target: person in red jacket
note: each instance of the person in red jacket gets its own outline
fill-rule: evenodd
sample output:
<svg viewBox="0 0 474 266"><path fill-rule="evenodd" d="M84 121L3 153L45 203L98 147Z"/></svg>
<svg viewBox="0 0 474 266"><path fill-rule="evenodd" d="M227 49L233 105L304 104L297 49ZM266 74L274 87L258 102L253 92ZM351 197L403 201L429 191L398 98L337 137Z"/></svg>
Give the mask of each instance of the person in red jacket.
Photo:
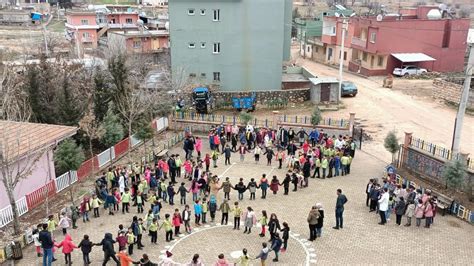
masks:
<svg viewBox="0 0 474 266"><path fill-rule="evenodd" d="M66 234L64 240L58 244L55 244L56 247L61 248L62 246L62 253L64 254L65 258L65 263L66 265L70 265L72 264L71 255L72 251L73 253L74 248L78 248L77 247L72 241L72 239L70 235L68 234Z"/></svg>

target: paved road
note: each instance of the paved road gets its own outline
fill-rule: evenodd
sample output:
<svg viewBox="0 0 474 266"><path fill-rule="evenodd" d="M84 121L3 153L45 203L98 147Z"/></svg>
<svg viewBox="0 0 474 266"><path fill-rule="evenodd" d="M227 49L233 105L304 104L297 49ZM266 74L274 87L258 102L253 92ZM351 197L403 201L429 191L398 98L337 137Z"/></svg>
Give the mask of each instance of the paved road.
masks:
<svg viewBox="0 0 474 266"><path fill-rule="evenodd" d="M403 132L412 132L414 136L448 148L451 148L452 135L456 111L428 97L423 99L405 94L390 89L382 88L380 78L372 78L368 79L349 73L344 73L344 80L349 80L355 83L360 91L355 98L343 98L343 102L346 108L339 111L341 117L352 111L356 113L356 117L362 122L376 143L383 143L383 139L390 130L396 130L401 141L403 141ZM474 154L474 116L465 116L464 121L461 143L463 152ZM305 67L318 76L329 76L338 77L338 70L303 58L298 58L297 63ZM387 161L391 160L389 155L381 145L373 145L368 149L374 154ZM404 80L403 83L416 89L416 81L408 81ZM397 86L397 78L394 85Z"/></svg>
<svg viewBox="0 0 474 266"><path fill-rule="evenodd" d="M381 175L384 163L370 155L359 151L355 157L351 175L322 180L318 179L310 179L310 187L286 196L281 191L276 195L269 195L266 200L249 201L246 194L242 206L252 206L258 214L264 209L269 213L275 212L281 221L288 221L292 234L287 252L281 256L280 265L304 265L307 261L321 265L334 264L424 264L434 263L439 264L464 265L472 264L472 244L474 240L474 227L453 217L436 217L434 226L430 229L397 227L392 219L387 226L377 226L378 218L365 207L365 196L364 191L367 179ZM200 227L198 231L173 243L165 243L163 231L159 233L157 246L151 245L147 236L144 237L145 247L143 251L149 254L154 261L158 261L160 254L171 247L175 260L182 263L188 262L194 253L199 253L207 265L212 265L220 252L230 259L234 253L244 247L248 249L251 256L255 256L259 250L259 246L263 239L258 236L258 230L254 229L251 235L245 235L240 231L235 231L228 227L213 226L211 227ZM100 242L105 232L117 232L117 224L129 225L137 209L133 209L130 214L109 216L102 211L102 216L86 224L79 222L79 228L70 233L77 244L84 234L89 234L93 242ZM238 162L238 155L233 155L232 161L237 163L229 167L223 166L223 158L220 158L219 167L212 170L216 174L224 173L234 182L242 176L247 181L252 177L257 178L264 173L282 178L286 170L275 169L262 164L256 165L249 154L244 163ZM309 208L317 202L322 202L326 211L323 232L323 237L311 243L304 242L308 235L306 219ZM349 200L346 206L344 229L336 231L331 228L334 224L335 190L341 187ZM24 258L16 265L40 265L39 259L35 257L33 246L24 251ZM99 265L102 258L101 247L95 247L91 255L93 265ZM80 252L74 251L73 260L78 266L82 262ZM172 212L173 208L165 204L162 214ZM132 257L137 260L141 253L136 251ZM236 200L237 193L231 192L232 200ZM60 232L56 232L57 239L61 240ZM63 259L62 255L57 255L61 263ZM218 202L222 200L223 195L219 194ZM174 206L181 209L181 205Z"/></svg>

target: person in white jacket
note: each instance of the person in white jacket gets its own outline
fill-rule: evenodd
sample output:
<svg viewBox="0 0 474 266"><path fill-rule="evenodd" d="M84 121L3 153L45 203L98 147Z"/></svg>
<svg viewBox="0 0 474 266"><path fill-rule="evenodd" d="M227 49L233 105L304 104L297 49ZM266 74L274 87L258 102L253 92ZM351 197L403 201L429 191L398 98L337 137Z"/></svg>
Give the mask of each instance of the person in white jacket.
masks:
<svg viewBox="0 0 474 266"><path fill-rule="evenodd" d="M379 207L379 214L381 218L381 222L378 224L382 225L386 224L386 211L388 210L389 204L389 196L388 189L384 187L383 192L379 200L378 199Z"/></svg>

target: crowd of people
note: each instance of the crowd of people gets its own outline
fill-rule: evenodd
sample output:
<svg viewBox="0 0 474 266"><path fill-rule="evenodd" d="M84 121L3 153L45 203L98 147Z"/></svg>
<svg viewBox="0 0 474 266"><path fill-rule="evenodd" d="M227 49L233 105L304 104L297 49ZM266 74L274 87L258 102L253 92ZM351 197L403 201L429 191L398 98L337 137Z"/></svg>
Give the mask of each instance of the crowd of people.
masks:
<svg viewBox="0 0 474 266"><path fill-rule="evenodd" d="M217 223L216 214L220 212L220 224L228 225L229 214L234 218L233 229L240 230L241 221L246 235L251 233L258 220L260 238L270 235L269 244L263 242L260 254L252 259L259 259L264 266L271 250L274 254L273 262L278 262L280 253L287 251L290 227L287 222L280 223L275 212L267 216L266 210L257 215L251 206L242 207L240 203L248 190L250 200L255 201L257 190L260 190L260 199L265 200L269 189L275 196L282 185L284 194L288 196L291 184L295 192L309 185L309 178L328 178L350 174L350 166L355 153L356 145L349 136L328 136L324 131L315 129L308 132L302 129L296 132L292 128L275 130L264 128L255 128L250 125L243 127L228 125L222 125L211 129L208 135L210 152L202 154L203 140L188 133L183 143L184 155L183 159L179 154L172 154L166 158L157 158L153 164L134 164L122 167L115 166L102 173L96 182L96 193L84 197L78 207L71 205L69 213L62 213L58 223L53 215L49 217L47 223L39 225L34 235L38 256L43 256L43 265L50 265L53 260L55 248L62 248L66 265L72 264L71 253L76 249L82 249L84 265L90 265L89 255L94 246L101 246L104 253L103 265L112 260L119 265L153 265L145 253L140 260L135 261L130 258L135 248L141 250L144 246L143 235L149 235L151 245L158 244L158 231L164 231L162 240L169 242L183 233L191 233L193 229L207 223ZM269 179L264 173L259 180L239 178L239 182L232 184L228 176L223 180L211 172L211 160L213 168L218 168L218 156L225 155L224 165L231 164L233 153L238 153L240 163L248 159L247 154L253 154L253 160L258 165L261 156L266 158L266 165L271 166L273 161L278 162L278 168L286 167L288 171L281 181L275 174ZM67 232L70 227L77 228L77 221L81 219L85 223L102 215L101 206L110 215L133 212L132 208L136 207L136 215L132 219L130 225L118 225L116 234L106 233L101 242L93 243L86 234L80 243L76 246ZM307 219L310 231L309 240L312 241L321 236L324 216L323 204L317 203L311 210ZM336 225L333 229L343 229L342 213L347 199L339 188L336 206ZM176 207L172 213L163 213L163 204L176 205L175 196L179 196L180 209ZM62 229L64 240L56 243L54 233L58 225ZM244 249L238 265L248 265L249 260L248 251ZM165 265L173 265L172 252L168 252L161 263ZM223 254L220 254L215 265L229 265ZM197 253L189 265L203 265ZM217 202L217 195L221 190L224 194L223 202ZM237 193L237 199L232 205L231 194L234 189ZM192 194L192 201L188 203L188 194ZM118 244L118 254L114 248L114 243Z"/></svg>
<svg viewBox="0 0 474 266"><path fill-rule="evenodd" d="M429 228L433 224L437 209L437 197L431 194L431 190L426 190L423 194L421 189L416 189L412 186L409 186L397 184L395 179L388 174L387 177L382 179L381 183L376 179L370 179L366 188L366 204L369 208L369 212L377 212L380 216L380 225L385 225L390 219L391 214L394 213L396 217L396 224L400 226L402 225L402 219L403 215L406 215L406 222L404 226L408 227L412 225L412 218L415 218L416 226L420 227L423 219L425 219L425 228Z"/></svg>

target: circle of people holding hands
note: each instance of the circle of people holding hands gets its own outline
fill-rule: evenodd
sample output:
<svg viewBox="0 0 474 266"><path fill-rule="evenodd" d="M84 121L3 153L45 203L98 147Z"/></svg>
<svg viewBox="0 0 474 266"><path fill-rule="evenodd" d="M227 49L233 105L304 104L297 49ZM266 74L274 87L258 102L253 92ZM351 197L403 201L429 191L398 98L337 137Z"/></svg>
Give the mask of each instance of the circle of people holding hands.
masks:
<svg viewBox="0 0 474 266"><path fill-rule="evenodd" d="M71 206L68 211L61 214L58 221L51 215L46 223L38 225L33 236L38 256L43 256L43 265L49 266L56 259L54 255L56 248L62 248L66 265L72 264L71 255L74 249L80 248L83 255L83 261L85 265L91 264L89 256L94 246L102 246L104 257L102 265L106 265L111 259L119 265L154 265L145 253L140 260L135 261L130 258L136 248L140 250L144 247L143 235L148 234L153 245L158 243L158 231L163 229L166 243L185 233L192 233L191 221L194 217L194 226L198 227L203 224L216 222L216 213L221 211L220 224L228 225L229 213L234 218L233 229L240 230L241 221L244 228L244 234L251 234L252 228L258 224L261 229L259 237L266 237L267 229L271 240L262 243L262 248L258 256L250 258L246 249L242 249L242 255L239 259L239 265L247 265L251 259L259 259L264 266L271 250L274 252L274 262L278 262L280 252L286 252L290 230L287 222L280 223L275 212L268 215L264 209L258 216L250 206L243 208L239 203L248 189L250 200L255 200L257 191L261 191L260 199L266 199L268 189L275 195L283 185L284 195L288 195L291 184L294 191L308 186L309 178L329 178L350 173L350 166L355 153L356 145L349 136L329 136L322 130L313 129L308 133L302 127L297 133L291 128L274 130L266 128L257 129L250 125L243 127L228 125L221 125L210 130L208 137L211 153L202 154L202 139L188 134L183 143L185 155L183 159L177 154L173 154L166 158L156 159L154 166L142 165L135 163L127 167L111 167L96 180L96 192L91 196L85 196L79 206ZM269 179L264 173L258 181L252 178L246 183L242 177L236 184L232 184L228 176L223 180L210 172L211 167L218 168L218 159L222 154L225 158L225 165L231 165L231 158L234 153L239 153L240 162L244 162L247 154L253 154L254 162L258 165L261 156L266 158L266 165L271 166L274 159L278 164L278 168L287 167L288 171L281 182L275 174ZM129 213L132 207L136 207L138 215L134 216L129 226L118 225L117 234L106 233L102 241L94 244L86 234L76 247L67 231L70 227L77 229L77 221L81 219L86 224L92 217L97 218L101 215L101 205L111 216L118 212ZM323 206L319 203L312 207L308 219L311 242L321 235L324 215ZM347 200L338 189L339 219L336 229L342 228L342 217L343 205ZM175 199L178 195L180 204L184 209L175 208L173 213L162 213L163 204L175 205ZM167 251L161 262L162 265L177 265L173 261L171 252ZM55 242L54 232L58 226L62 229L64 240L60 242ZM221 253L214 265L231 265ZM188 265L203 265L197 253ZM230 203L231 190L237 191L238 201ZM225 199L218 205L216 195L222 189ZM187 194L192 194L192 202L187 203ZM142 219L139 215L145 213L145 204L150 205ZM113 246L116 242L119 246L117 254ZM338 218L338 205L336 205L336 218ZM177 179L182 179L178 187Z"/></svg>

